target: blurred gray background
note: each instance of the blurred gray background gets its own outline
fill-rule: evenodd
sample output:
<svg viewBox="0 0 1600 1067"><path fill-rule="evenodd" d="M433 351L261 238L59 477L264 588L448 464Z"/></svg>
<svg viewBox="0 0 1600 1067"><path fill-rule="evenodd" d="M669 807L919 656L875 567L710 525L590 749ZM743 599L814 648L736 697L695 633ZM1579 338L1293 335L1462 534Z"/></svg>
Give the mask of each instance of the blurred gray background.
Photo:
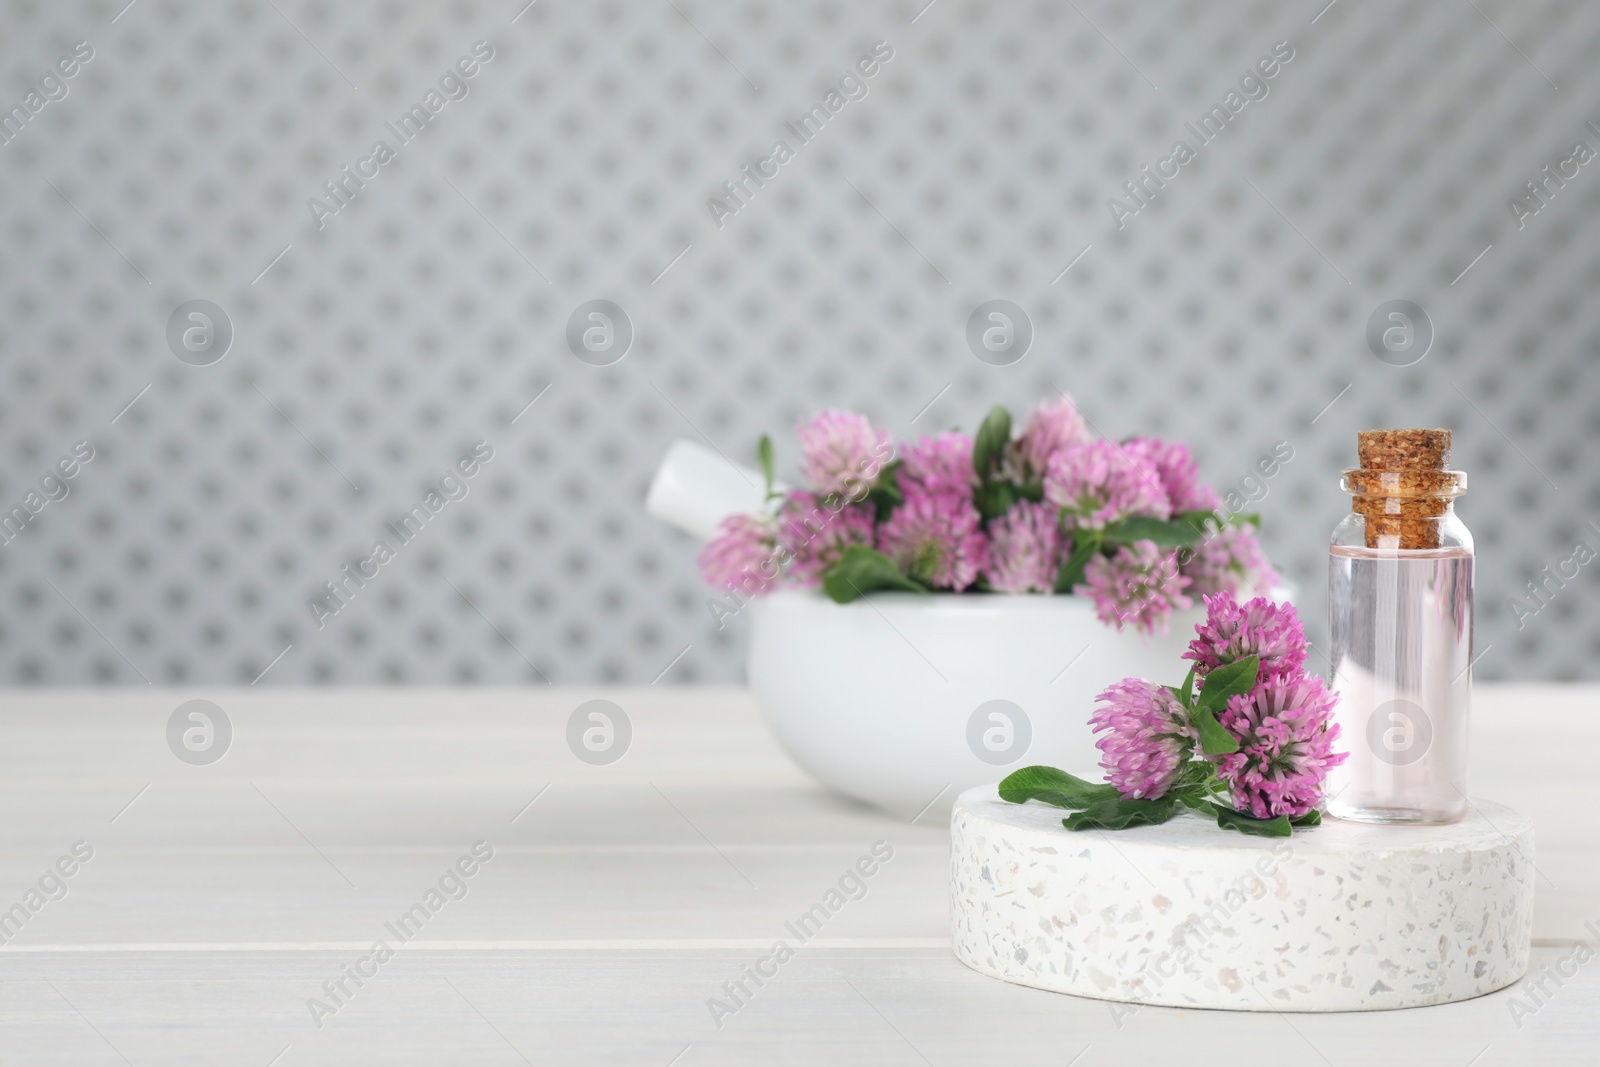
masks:
<svg viewBox="0 0 1600 1067"><path fill-rule="evenodd" d="M94 455L0 552L0 679L14 684L724 682L742 677L742 620L716 631L687 539L643 515L643 490L667 442L692 436L748 462L764 429L794 471L793 424L823 405L861 409L898 434L974 425L991 402L1024 410L1066 389L1103 434L1158 433L1190 442L1218 490L1233 488L1281 440L1295 458L1262 488L1266 540L1320 637L1327 533L1349 506L1337 483L1361 426L1448 425L1473 488L1459 507L1479 543L1480 678L1600 678L1599 564L1515 614L1509 604L1537 574L1600 542L1600 357L1599 162L1572 163L1577 142L1600 150L1600 6L1569 2L1041 3L512 0L508 2L7 2L0 31L0 106L25 109L0 153L0 505L9 512L83 440ZM338 614L318 620L307 604L481 440L494 457ZM1106 202L1161 158L1281 40L1294 57L1120 230ZM363 157L480 40L493 55L338 212L316 220L306 202ZM972 309L991 298L1020 304L1036 330L1027 356L1007 367L979 362L963 336ZM635 332L626 357L606 367L580 361L565 342L568 316L595 298L619 304ZM191 299L222 307L235 334L221 361L191 366L167 342L168 317ZM1419 304L1432 323L1432 344L1381 360L1365 338L1375 309L1399 298ZM786 130L881 40L893 55L808 145ZM782 138L796 156L719 226L706 202ZM94 53L34 114L27 96L79 40ZM1510 206L1538 178L1544 198Z"/></svg>

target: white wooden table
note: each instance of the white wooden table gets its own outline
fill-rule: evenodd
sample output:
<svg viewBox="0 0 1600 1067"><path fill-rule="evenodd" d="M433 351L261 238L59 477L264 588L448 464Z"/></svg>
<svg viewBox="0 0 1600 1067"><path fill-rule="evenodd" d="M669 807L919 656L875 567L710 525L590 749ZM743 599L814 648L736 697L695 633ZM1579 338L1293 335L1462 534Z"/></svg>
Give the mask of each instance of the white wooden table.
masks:
<svg viewBox="0 0 1600 1067"><path fill-rule="evenodd" d="M1005 985L964 969L947 950L947 830L938 818L907 826L820 791L774 747L743 690L11 691L0 700L0 921L81 840L94 852L0 947L0 1064L215 1065L554 1063L696 1067L707 1064L1263 1064L1441 1064L1447 1067L1600 1062L1600 961L1577 947L1600 936L1599 687L1480 688L1474 742L1475 793L1517 806L1537 820L1539 866L1534 972L1551 967L1541 995L1523 984L1473 1002L1383 1015L1276 1016L1122 1007ZM565 722L576 705L598 695L617 701L633 720L633 746L618 763L589 767L567 749ZM235 729L228 755L208 767L181 763L166 746L166 720L178 703L198 695L224 707ZM786 963L759 963L800 918L878 841L894 852ZM403 945L387 929L480 840L494 855ZM371 976L316 1021L308 1002L361 960ZM716 1021L707 1002L757 964L772 976ZM395 951L380 967L369 956L379 938Z"/></svg>

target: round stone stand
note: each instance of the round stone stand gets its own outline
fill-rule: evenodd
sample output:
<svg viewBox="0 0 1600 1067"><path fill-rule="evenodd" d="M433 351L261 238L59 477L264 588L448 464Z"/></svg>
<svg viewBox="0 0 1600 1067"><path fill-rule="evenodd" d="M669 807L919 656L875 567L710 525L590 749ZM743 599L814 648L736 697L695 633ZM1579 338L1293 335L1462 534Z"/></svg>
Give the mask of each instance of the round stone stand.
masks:
<svg viewBox="0 0 1600 1067"><path fill-rule="evenodd" d="M1246 836L1188 811L1165 824L1118 831L1067 831L1062 810L1036 802L1009 804L989 784L960 795L952 813L952 941L960 961L991 977L1052 991L1128 1003L1252 1011L1343 1011L1406 1008L1463 1000L1501 989L1524 975L1529 961L1534 883L1532 823L1514 810L1486 801L1474 802L1464 822L1438 826L1381 826L1331 820L1277 839Z"/></svg>

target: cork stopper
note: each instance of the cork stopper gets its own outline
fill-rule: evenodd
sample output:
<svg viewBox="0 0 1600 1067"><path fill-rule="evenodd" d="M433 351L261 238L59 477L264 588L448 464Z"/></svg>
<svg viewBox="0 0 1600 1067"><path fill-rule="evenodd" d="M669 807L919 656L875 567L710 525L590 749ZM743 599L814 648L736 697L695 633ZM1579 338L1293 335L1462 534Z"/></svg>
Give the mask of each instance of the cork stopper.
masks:
<svg viewBox="0 0 1600 1067"><path fill-rule="evenodd" d="M1353 510L1365 516L1365 541L1368 548L1428 549L1440 547L1438 518L1448 511L1451 501L1466 489L1465 473L1447 470L1451 449L1451 431L1446 429L1383 429L1358 432L1358 455L1361 467L1345 471L1343 487L1354 495Z"/></svg>
<svg viewBox="0 0 1600 1067"><path fill-rule="evenodd" d="M1443 470L1447 468L1452 446L1452 432L1447 429L1385 429L1358 431L1358 456L1360 467L1368 470L1403 471Z"/></svg>

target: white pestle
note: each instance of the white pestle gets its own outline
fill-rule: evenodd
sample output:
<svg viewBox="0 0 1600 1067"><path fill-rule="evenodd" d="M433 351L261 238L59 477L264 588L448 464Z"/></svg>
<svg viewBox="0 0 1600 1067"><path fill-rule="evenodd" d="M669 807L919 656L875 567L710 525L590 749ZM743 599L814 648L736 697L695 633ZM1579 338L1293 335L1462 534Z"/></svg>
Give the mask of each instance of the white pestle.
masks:
<svg viewBox="0 0 1600 1067"><path fill-rule="evenodd" d="M645 503L648 514L703 540L710 540L721 520L730 515L760 512L765 507L763 474L733 462L714 450L687 439L678 439L668 447L651 482ZM780 492L788 487L776 482L773 489Z"/></svg>

